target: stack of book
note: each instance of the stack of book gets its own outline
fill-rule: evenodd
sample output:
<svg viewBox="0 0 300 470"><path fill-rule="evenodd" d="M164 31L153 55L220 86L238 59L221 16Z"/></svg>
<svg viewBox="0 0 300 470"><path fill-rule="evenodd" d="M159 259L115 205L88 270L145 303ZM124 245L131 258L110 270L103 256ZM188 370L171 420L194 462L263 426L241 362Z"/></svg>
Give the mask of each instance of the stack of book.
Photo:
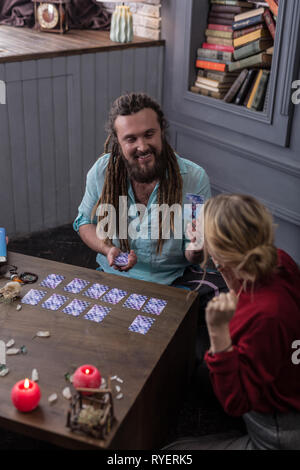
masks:
<svg viewBox="0 0 300 470"><path fill-rule="evenodd" d="M246 1L230 0L211 0L211 4L206 32L206 40L197 51L196 66L198 70L196 81L191 91L210 96L240 105L244 104L253 109L262 110L271 65L276 26L276 20L278 12L278 2L274 0L261 1L251 0ZM257 97L252 96L255 89Z"/></svg>

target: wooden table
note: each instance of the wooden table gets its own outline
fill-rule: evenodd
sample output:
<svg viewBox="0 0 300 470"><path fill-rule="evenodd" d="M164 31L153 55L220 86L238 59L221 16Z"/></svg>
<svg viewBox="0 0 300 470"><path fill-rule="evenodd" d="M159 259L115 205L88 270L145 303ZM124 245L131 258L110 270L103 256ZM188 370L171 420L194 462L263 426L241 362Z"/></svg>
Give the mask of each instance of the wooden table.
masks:
<svg viewBox="0 0 300 470"><path fill-rule="evenodd" d="M10 370L9 374L0 378L1 393L0 408L0 426L16 432L25 434L66 448L147 449L159 448L163 444L172 416L183 399L189 373L193 365L195 345L197 303L195 293L187 299L187 291L157 284L129 279L92 270L9 252L8 262L17 266L19 272L27 271L37 273L40 279L34 284L22 286L22 296L32 288L48 291L43 301L55 293L65 295L71 300L77 298L113 308L100 324L82 318L87 310L77 317L63 313L62 309L68 302L57 311L47 310L41 307L42 301L36 306L23 304L20 311L15 310L17 303L0 305L1 340L15 339L15 347L26 346L28 353L7 357L7 365ZM106 379L114 375L121 377L124 382L121 386L124 397L120 400L115 399L117 392L113 391L115 412L117 422L103 446L97 439L73 433L65 426L69 403L60 393L68 384L64 376L68 372L82 364L94 364ZM129 292L167 300L168 304L159 316L148 314L122 306L127 297L116 306L91 299L83 295L66 292L62 288L76 277L89 281L91 286L94 282L102 283L110 287L118 287ZM10 392L13 385L18 381L30 376L33 368L38 369L42 397L38 408L29 413L18 412L11 403ZM146 335L131 332L127 329L139 313L156 319ZM39 286L40 282L50 273L62 274L66 278L55 290ZM33 337L38 330L49 330L52 335L48 338ZM55 391L58 395L58 401L50 406L47 398ZM8 281L1 277L0 282L1 287Z"/></svg>

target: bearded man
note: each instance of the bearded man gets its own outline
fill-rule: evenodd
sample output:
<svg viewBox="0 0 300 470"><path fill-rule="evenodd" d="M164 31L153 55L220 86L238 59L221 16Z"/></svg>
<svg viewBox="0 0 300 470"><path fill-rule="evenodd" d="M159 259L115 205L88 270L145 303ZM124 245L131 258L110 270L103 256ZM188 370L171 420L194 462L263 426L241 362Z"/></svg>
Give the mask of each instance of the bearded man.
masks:
<svg viewBox="0 0 300 470"><path fill-rule="evenodd" d="M79 234L84 243L97 253L98 269L110 273L115 273L137 279L171 285L176 278L181 276L187 266L201 262L202 258L202 250L187 249L190 241L183 233L181 237L175 237L175 214L171 212L171 236L164 237L164 216L160 214L158 220L158 236L153 238L151 228L153 208L163 205L170 208L174 205L182 208L186 202L185 198L186 192L202 196L204 201L210 197L210 186L207 174L199 165L178 156L168 143L166 136L167 124L162 111L157 102L144 93L131 93L120 96L112 105L107 126L108 136L104 148L104 153L88 172L85 193L79 208L78 215L74 223L74 228ZM113 236L100 236L97 227L104 217L101 208L111 206L116 210L116 225ZM127 266L117 266L115 259L122 252L129 253ZM124 219L128 229L133 226L140 231L141 236L130 236L130 230L124 237ZM130 208L123 219L119 217L124 211L119 202L125 197L127 198L126 209ZM182 210L181 223L184 217ZM122 227L119 220L123 220Z"/></svg>

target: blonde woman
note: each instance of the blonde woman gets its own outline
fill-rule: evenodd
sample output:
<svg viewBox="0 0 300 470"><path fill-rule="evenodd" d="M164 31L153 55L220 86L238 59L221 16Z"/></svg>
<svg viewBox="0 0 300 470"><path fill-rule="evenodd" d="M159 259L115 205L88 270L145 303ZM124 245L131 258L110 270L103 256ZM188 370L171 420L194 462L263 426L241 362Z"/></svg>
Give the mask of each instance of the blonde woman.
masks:
<svg viewBox="0 0 300 470"><path fill-rule="evenodd" d="M206 308L206 319L210 340L210 347L205 356L215 394L228 414L243 417L248 434L244 436L215 435L182 440L166 448L171 449L279 449L300 450L300 365L292 361L293 347L300 338L300 270L288 254L274 246L274 233L272 216L263 205L250 196L224 194L210 199L205 204L204 211L205 261L210 255L226 281L230 292L211 299Z"/></svg>

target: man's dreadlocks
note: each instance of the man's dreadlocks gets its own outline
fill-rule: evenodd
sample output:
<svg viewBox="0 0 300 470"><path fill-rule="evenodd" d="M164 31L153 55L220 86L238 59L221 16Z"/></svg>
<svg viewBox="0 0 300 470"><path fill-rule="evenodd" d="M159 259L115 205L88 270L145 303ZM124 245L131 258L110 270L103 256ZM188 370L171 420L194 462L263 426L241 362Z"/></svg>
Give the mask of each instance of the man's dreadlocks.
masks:
<svg viewBox="0 0 300 470"><path fill-rule="evenodd" d="M165 204L169 207L175 204L182 204L182 180L177 161L174 151L166 140L165 135L167 124L159 104L146 94L142 93L132 93L123 95L114 102L110 111L107 126L108 136L104 146L104 155L110 152L110 156L106 172L102 193L98 201L93 210L92 219L96 213L98 207L103 204L110 204L114 206L117 216L117 234L119 231L119 196L128 196L128 185L127 181L128 175L123 159L115 128L115 121L118 116L126 116L134 114L144 109L151 108L157 115L158 120L162 133L162 157L166 164L166 170L160 179L158 194L158 205ZM161 253L163 245L162 232L162 215L160 212L159 217L159 237L156 252ZM120 247L122 251L129 251L130 249L128 238L120 240ZM174 233L174 213L171 213L171 229ZM111 241L107 238L104 243L111 244ZM98 217L98 223L101 221L104 216Z"/></svg>

